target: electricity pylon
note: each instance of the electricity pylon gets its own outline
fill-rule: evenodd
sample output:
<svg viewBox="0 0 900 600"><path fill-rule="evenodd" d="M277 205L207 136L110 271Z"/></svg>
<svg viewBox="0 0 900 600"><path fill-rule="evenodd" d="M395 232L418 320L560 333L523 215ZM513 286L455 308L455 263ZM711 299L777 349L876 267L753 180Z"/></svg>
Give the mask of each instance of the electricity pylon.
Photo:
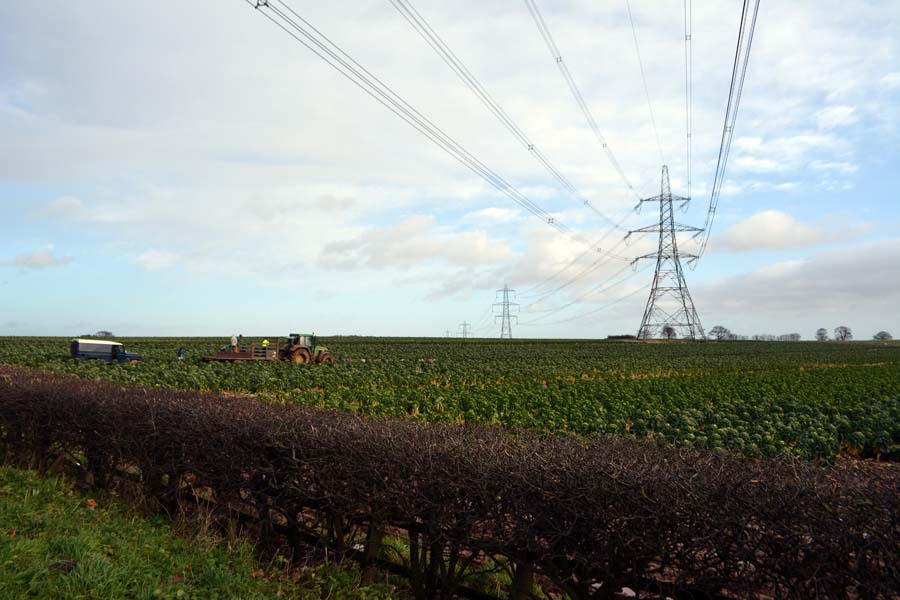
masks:
<svg viewBox="0 0 900 600"><path fill-rule="evenodd" d="M673 335L694 340L705 339L705 334L696 311L684 277L681 258L698 259L696 254L679 253L676 234L680 232L700 233L702 229L676 223L674 219L673 202L680 202L683 208L690 199L671 194L667 165L663 165L661 176L661 195L640 200L639 208L646 202L659 202L659 224L629 231L625 239L635 233L659 232L659 246L656 252L637 257L632 264L645 259L657 259L652 287L637 336L641 339L653 338L662 333L666 337Z"/></svg>
<svg viewBox="0 0 900 600"><path fill-rule="evenodd" d="M459 331L458 329L460 335L463 339L467 339L470 330L471 324L464 322L459 325Z"/></svg>
<svg viewBox="0 0 900 600"><path fill-rule="evenodd" d="M500 339L512 339L511 324L512 319L517 321L517 315L510 315L510 306L518 307L518 303L510 302L510 293L515 293L515 290L511 290L506 283L502 289L497 290L497 296L501 298L499 302L494 303L494 307L501 306L501 314L495 316L495 324L500 318L501 328Z"/></svg>

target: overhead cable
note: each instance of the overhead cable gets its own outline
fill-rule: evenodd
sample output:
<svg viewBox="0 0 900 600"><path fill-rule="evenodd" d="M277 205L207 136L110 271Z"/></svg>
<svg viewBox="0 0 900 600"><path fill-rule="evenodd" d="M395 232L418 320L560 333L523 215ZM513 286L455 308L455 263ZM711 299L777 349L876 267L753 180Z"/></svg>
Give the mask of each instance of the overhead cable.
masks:
<svg viewBox="0 0 900 600"><path fill-rule="evenodd" d="M555 321L545 322L540 322L556 313L553 313L540 316L530 321L520 322L519 325L526 326L543 326L556 325L582 319L593 315L625 299L633 296L640 292L644 291L644 288L638 288L624 296L583 313ZM644 269L639 269L628 276L605 287L597 292L606 291L620 285L626 281L634 277ZM571 303L568 306L575 304Z"/></svg>
<svg viewBox="0 0 900 600"><path fill-rule="evenodd" d="M731 81L715 175L710 197L709 207L705 224L700 234L703 238L698 254L698 258L703 255L707 246L724 177L744 82L755 28L760 0L753 0L754 5L751 12L750 5L751 0L744 0L743 5Z"/></svg>
<svg viewBox="0 0 900 600"><path fill-rule="evenodd" d="M684 0L684 30L685 52L685 99L686 121L686 164L687 188L686 199L691 200L692 172L692 5L691 0Z"/></svg>
<svg viewBox="0 0 900 600"><path fill-rule="evenodd" d="M572 260L556 271L551 275L536 284L533 285L518 294L518 298L525 298L535 294L534 293L538 288L542 287L575 265L585 256L593 250L592 246L588 248L578 255Z"/></svg>
<svg viewBox="0 0 900 600"><path fill-rule="evenodd" d="M627 294L590 311L572 317L550 322L537 324L539 325L546 326L557 325L579 320L592 316L614 305L643 291L643 288L639 288ZM518 325L530 325L535 323L526 323L520 322Z"/></svg>
<svg viewBox="0 0 900 600"><path fill-rule="evenodd" d="M530 213L558 231L579 240L585 239L530 199L482 162L444 131L407 102L392 89L301 16L282 0L244 0L260 13L369 95L488 183Z"/></svg>
<svg viewBox="0 0 900 600"><path fill-rule="evenodd" d="M583 96L563 59L561 53L534 0L524 0L527 7L552 57L592 131L604 150L609 161L620 178L630 192L639 199L640 195L628 179L601 131Z"/></svg>
<svg viewBox="0 0 900 600"><path fill-rule="evenodd" d="M595 284L588 289L565 304L544 309L536 309L526 310L530 314L544 313L535 320L543 319L558 313L570 307L580 303L596 295L614 287L632 278L638 272L642 271L647 267L642 267L637 269L633 269L633 273L627 276L620 281L613 281L633 265L626 265L602 281ZM533 302L525 307L526 309L534 305L538 302Z"/></svg>
<svg viewBox="0 0 900 600"><path fill-rule="evenodd" d="M395 8L413 28L500 122L544 167L565 189L585 206L607 222L614 228L622 229L618 223L598 209L580 192L572 182L555 167L539 148L535 145L495 99L491 95L426 20L408 0L389 0Z"/></svg>
<svg viewBox="0 0 900 600"><path fill-rule="evenodd" d="M570 286L579 281L602 266L605 262L602 258L596 260L587 267L578 273L572 278L553 289L540 295L525 306L526 310L550 296ZM628 264L623 268L628 268Z"/></svg>
<svg viewBox="0 0 900 600"><path fill-rule="evenodd" d="M657 127L651 101L644 68L637 37L636 30L629 0L625 0L636 53L639 65L640 72L651 123L655 138L661 164L668 164L664 157Z"/></svg>

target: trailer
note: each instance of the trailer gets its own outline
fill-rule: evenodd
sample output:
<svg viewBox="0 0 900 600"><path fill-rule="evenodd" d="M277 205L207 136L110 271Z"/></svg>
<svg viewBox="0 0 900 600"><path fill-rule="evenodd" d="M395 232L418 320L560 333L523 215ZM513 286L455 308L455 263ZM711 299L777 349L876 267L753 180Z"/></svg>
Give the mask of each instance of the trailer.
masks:
<svg viewBox="0 0 900 600"><path fill-rule="evenodd" d="M248 361L279 361L279 356L278 345L265 347L252 341L249 345L239 346L233 350L229 349L224 349L211 356L202 357L203 362L225 362Z"/></svg>
<svg viewBox="0 0 900 600"><path fill-rule="evenodd" d="M266 346L260 343L252 342L247 346L242 345L232 348L225 347L214 355L202 358L203 362L276 361L288 361L300 364L306 364L312 362L318 364L324 363L329 364L334 362L334 357L326 347L318 345L315 334L303 334L291 333L283 343L279 337L274 344Z"/></svg>

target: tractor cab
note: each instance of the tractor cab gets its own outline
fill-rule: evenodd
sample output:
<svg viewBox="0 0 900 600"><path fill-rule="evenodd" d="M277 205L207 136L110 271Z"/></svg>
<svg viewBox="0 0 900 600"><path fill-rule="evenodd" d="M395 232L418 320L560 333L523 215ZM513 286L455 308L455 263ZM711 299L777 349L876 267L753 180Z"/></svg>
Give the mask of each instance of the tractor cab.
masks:
<svg viewBox="0 0 900 600"><path fill-rule="evenodd" d="M301 346L308 347L312 346L314 336L310 334L290 333L288 337L288 346Z"/></svg>
<svg viewBox="0 0 900 600"><path fill-rule="evenodd" d="M284 359L297 363L322 362L333 363L333 357L326 347L317 345L317 337L315 334L303 333L289 333L284 349L282 351Z"/></svg>

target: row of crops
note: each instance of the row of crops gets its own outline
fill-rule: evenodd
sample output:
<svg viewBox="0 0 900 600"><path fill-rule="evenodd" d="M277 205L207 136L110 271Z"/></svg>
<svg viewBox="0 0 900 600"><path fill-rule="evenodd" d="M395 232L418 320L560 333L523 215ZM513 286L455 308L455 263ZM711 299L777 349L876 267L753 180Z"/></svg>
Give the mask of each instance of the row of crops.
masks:
<svg viewBox="0 0 900 600"><path fill-rule="evenodd" d="M700 448L727 449L751 456L797 455L831 460L841 453L900 460L900 343L737 342L652 344L598 341L473 340L381 338L324 338L338 359L330 366L298 366L288 363L202 363L201 357L216 352L228 340L205 338L124 338L127 349L145 354L145 362L135 365L109 365L68 360L65 338L0 338L0 361L126 383L177 388L254 393L267 400L381 415L406 416L433 422L483 422L551 431L619 433L659 438ZM177 360L178 348L186 348L186 360Z"/></svg>

